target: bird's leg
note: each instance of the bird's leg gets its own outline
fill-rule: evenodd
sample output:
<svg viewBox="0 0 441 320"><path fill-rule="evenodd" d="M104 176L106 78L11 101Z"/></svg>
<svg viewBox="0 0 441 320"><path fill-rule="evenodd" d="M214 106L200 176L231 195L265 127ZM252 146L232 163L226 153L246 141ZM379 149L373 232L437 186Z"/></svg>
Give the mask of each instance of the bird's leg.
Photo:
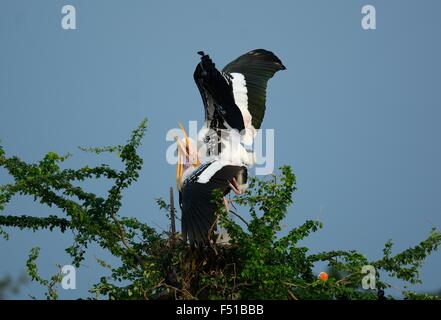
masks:
<svg viewBox="0 0 441 320"><path fill-rule="evenodd" d="M229 206L227 198L224 196L223 199L226 210L229 211Z"/></svg>
<svg viewBox="0 0 441 320"><path fill-rule="evenodd" d="M237 209L234 204L234 200L231 198L231 194L229 192L228 196L229 196L228 202L231 203L232 208L235 210L237 210Z"/></svg>
<svg viewBox="0 0 441 320"><path fill-rule="evenodd" d="M236 195L242 194L242 191L241 191L239 186L235 178L233 177L232 181L229 184L231 188Z"/></svg>

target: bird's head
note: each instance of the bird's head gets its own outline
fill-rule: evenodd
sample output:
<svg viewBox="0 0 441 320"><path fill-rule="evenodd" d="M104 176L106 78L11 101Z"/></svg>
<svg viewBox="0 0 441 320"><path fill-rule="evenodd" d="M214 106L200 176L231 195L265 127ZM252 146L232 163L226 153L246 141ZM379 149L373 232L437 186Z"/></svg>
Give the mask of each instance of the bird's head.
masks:
<svg viewBox="0 0 441 320"><path fill-rule="evenodd" d="M181 190L182 184L184 179L195 169L200 166L200 162L198 157L197 144L186 134L185 130L180 123L180 128L183 133L184 138L180 139L175 135L175 140L177 145L178 159L176 171L176 181L178 190Z"/></svg>

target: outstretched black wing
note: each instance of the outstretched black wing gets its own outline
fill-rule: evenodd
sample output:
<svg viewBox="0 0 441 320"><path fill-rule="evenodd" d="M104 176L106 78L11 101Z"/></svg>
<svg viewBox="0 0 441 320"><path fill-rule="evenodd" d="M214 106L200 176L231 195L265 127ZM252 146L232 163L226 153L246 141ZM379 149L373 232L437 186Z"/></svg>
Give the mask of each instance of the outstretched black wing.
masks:
<svg viewBox="0 0 441 320"><path fill-rule="evenodd" d="M260 128L264 116L265 110L266 94L267 82L277 71L286 69L278 57L271 52L263 49L255 49L239 57L225 66L223 72L227 74L238 73L243 75L246 83L248 110L252 117L252 124L256 129Z"/></svg>
<svg viewBox="0 0 441 320"><path fill-rule="evenodd" d="M240 133L244 128L244 123L242 114L235 102L231 84L228 81L216 68L210 57L202 52L199 53L202 54L201 61L196 67L194 74L194 79L200 92L205 108L205 119L209 124L210 128L217 129L221 129L226 128L225 123L232 128L237 129Z"/></svg>
<svg viewBox="0 0 441 320"><path fill-rule="evenodd" d="M190 244L200 246L207 245L211 236L216 229L216 206L213 202L213 191L216 189L221 190L225 196L231 189L229 184L233 178L246 184L247 174L247 169L243 166L225 165L216 171L216 166L220 162L212 162L201 166L185 181L182 190L182 218L181 220L183 237L185 241L188 239ZM198 178L206 171L215 171L208 181L204 183L198 182Z"/></svg>

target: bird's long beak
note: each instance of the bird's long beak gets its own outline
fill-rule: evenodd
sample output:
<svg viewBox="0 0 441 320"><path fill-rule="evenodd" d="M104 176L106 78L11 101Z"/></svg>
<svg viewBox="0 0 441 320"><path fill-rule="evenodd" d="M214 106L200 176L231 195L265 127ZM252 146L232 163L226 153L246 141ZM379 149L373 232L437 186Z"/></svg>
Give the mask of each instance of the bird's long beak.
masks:
<svg viewBox="0 0 441 320"><path fill-rule="evenodd" d="M178 160L176 168L176 180L177 190L181 190L182 185L182 181L184 162L183 157L189 155L187 154L186 153L186 149L182 144L182 143L177 136L175 136L175 140L177 144L178 158Z"/></svg>
<svg viewBox="0 0 441 320"><path fill-rule="evenodd" d="M179 157L179 154L185 156L185 157L189 157L189 153L187 149L180 140L178 136L175 136L174 138L177 144L178 154Z"/></svg>
<svg viewBox="0 0 441 320"><path fill-rule="evenodd" d="M190 151L190 141L181 123L179 126L183 133L185 140L185 146L179 138L179 137L175 136L175 140L177 144L178 157L178 161L176 171L176 179L177 187L180 191L182 187L182 178L184 170L184 163L190 163L190 159L192 162ZM196 153L196 162L192 163L193 167L200 167L200 162Z"/></svg>
<svg viewBox="0 0 441 320"><path fill-rule="evenodd" d="M186 133L184 128L180 122L179 125L179 126L184 135L185 141L185 154L187 162L189 162L190 150L190 144L189 139Z"/></svg>
<svg viewBox="0 0 441 320"><path fill-rule="evenodd" d="M179 125L179 126L184 136L186 144L184 150L185 148L185 153L187 162L190 162L190 141L186 132L184 128L180 122ZM192 163L193 167L198 167L200 166L200 162L197 153L195 154L196 158L194 162ZM191 159L192 161L194 160L192 159ZM181 144L182 146L182 143Z"/></svg>

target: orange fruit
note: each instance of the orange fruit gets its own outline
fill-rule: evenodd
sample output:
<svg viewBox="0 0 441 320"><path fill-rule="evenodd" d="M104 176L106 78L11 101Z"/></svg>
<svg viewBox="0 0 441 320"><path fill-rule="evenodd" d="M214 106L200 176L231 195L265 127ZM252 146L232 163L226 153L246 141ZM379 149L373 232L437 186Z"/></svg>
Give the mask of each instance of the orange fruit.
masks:
<svg viewBox="0 0 441 320"><path fill-rule="evenodd" d="M318 276L319 279L323 281L327 281L328 279L328 274L325 272L320 272Z"/></svg>

